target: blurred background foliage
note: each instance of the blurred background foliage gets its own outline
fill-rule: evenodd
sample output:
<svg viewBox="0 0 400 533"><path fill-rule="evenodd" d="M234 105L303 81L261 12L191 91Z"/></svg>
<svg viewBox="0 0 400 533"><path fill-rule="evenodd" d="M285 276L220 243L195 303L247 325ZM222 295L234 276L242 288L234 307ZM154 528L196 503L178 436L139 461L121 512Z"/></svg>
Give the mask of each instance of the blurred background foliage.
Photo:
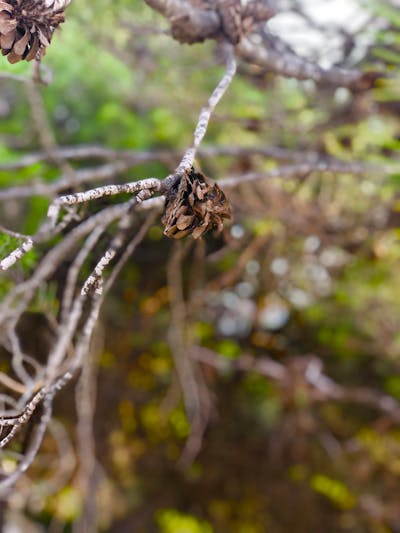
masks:
<svg viewBox="0 0 400 533"><path fill-rule="evenodd" d="M234 207L234 220L221 236L208 235L204 242L183 244L182 275L188 311L183 327L193 343L224 359L222 370L203 363L199 364L213 409L199 453L183 471L177 465L191 428L180 396L168 335L171 317L167 267L178 246L163 237L161 226L155 223L118 281L104 308L99 336L105 338L93 368L97 381L94 433L98 470L96 492L98 530L173 533L387 532L400 531L400 446L399 417L378 407L378 398L400 399L400 200L400 108L398 71L400 64L400 21L398 9L388 2L359 2L358 7L370 20L354 38L357 59L347 58L347 67L382 70L392 76L371 91L355 93L266 74L242 64L236 79L215 113L206 138L205 146L280 147L297 156L311 152L340 159L390 165L394 171L356 175L313 172L304 176L245 184L227 192ZM152 176L165 177L180 158L175 152L188 147L199 110L221 76L220 58L213 42L190 47L179 45L168 36L166 23L139 0L74 1L67 12L67 20L49 48L43 64L52 83L40 90L58 145L96 144L120 150L172 150L170 158L137 164L117 178L120 182ZM59 472L56 432L76 442L73 394L70 387L57 400L55 425L29 475L10 498L6 519L24 531L71 531L85 507L76 466L67 478L52 483L51 471ZM23 83L0 79L0 160L5 164L17 161L23 154L40 149ZM244 153L236 157L220 155L198 159L205 173L215 178L246 172L265 172L283 161ZM1 207L2 224L25 233L33 233L46 213L48 201L38 196L22 202L11 200ZM348 391L375 397L364 403L349 395L343 401L314 397L302 371L313 356L323 363L325 374ZM54 163L40 162L21 169L0 170L1 188L39 179L50 182L60 175ZM46 313L57 312L57 278L44 287L30 312L37 317L35 335L46 337ZM274 381L251 367L244 371L236 364L245 354L258 360L268 356L287 369L287 381ZM32 252L14 269L13 278L0 278L0 296L31 271L41 250ZM3 58L0 71L27 76L30 64L9 65ZM0 256L15 248L15 239L1 235ZM70 163L77 167L94 164L91 160ZM25 331L28 346L33 332Z"/></svg>

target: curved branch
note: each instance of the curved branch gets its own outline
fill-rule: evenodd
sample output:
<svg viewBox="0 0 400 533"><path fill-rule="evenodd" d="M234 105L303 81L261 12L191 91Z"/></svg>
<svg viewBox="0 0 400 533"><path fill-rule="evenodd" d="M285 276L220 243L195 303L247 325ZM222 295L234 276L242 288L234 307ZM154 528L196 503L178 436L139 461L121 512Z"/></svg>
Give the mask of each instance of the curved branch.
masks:
<svg viewBox="0 0 400 533"><path fill-rule="evenodd" d="M163 15L171 24L172 34L177 41L189 43L201 42L207 39L215 37L219 31L221 24L220 18L216 10L208 9L199 9L193 6L190 2L183 0L144 0L148 5Z"/></svg>
<svg viewBox="0 0 400 533"><path fill-rule="evenodd" d="M240 57L263 68L276 74L301 80L312 80L317 83L321 84L345 87L356 91L365 90L371 88L378 77L380 77L379 74L370 72L367 73L356 70L349 70L337 67L333 67L326 69L322 68L319 64L299 56L292 51L279 49L283 44L278 37L267 34L263 35L268 38L261 45L250 38L243 38L237 46L236 51Z"/></svg>

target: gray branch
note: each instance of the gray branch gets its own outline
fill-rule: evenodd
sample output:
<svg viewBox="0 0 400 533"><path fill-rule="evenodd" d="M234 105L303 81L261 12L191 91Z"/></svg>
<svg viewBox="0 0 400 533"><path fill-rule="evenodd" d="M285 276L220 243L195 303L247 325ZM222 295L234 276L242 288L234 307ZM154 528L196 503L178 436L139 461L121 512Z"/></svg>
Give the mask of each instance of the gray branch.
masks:
<svg viewBox="0 0 400 533"><path fill-rule="evenodd" d="M173 36L179 41L190 43L202 41L209 38L213 38L219 31L221 24L218 13L214 10L209 9L205 10L196 8L189 2L185 0L144 0L148 5L163 15L171 23Z"/></svg>

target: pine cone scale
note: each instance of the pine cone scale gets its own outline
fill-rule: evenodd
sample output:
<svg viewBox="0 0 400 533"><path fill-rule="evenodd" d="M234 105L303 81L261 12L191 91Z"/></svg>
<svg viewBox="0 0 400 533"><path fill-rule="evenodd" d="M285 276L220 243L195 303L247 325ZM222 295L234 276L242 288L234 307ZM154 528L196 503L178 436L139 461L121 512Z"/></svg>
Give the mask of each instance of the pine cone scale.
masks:
<svg viewBox="0 0 400 533"><path fill-rule="evenodd" d="M9 63L14 64L20 61L21 60L21 56L17 55L15 52L11 51L11 52L7 54L7 58L9 62Z"/></svg>
<svg viewBox="0 0 400 533"><path fill-rule="evenodd" d="M15 41L13 49L16 55L22 56L28 44L30 37L30 33L27 29L24 35L17 41Z"/></svg>
<svg viewBox="0 0 400 533"><path fill-rule="evenodd" d="M12 13L13 9L8 3L2 0L0 0L0 11L5 11L11 13Z"/></svg>
<svg viewBox="0 0 400 533"><path fill-rule="evenodd" d="M32 41L31 42L31 47L28 53L25 58L28 62L36 58L39 52L40 45L37 36L34 36Z"/></svg>
<svg viewBox="0 0 400 533"><path fill-rule="evenodd" d="M17 25L17 21L12 19L7 13L1 12L0 15L0 33L5 34L12 32L16 29Z"/></svg>
<svg viewBox="0 0 400 533"><path fill-rule="evenodd" d="M14 32L10 32L0 36L0 48L3 50L10 50L14 42Z"/></svg>

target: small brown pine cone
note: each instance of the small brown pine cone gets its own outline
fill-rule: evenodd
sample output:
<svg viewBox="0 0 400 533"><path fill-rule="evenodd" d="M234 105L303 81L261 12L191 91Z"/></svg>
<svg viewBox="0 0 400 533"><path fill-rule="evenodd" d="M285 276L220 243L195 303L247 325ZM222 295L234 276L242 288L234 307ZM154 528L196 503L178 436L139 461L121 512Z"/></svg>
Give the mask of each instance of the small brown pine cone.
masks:
<svg viewBox="0 0 400 533"><path fill-rule="evenodd" d="M58 25L64 21L64 10L71 0L0 0L0 48L3 55L7 55L9 63L15 63L23 59L29 61L36 59L40 59L45 53L46 48L50 43L53 34Z"/></svg>
<svg viewBox="0 0 400 533"><path fill-rule="evenodd" d="M276 13L269 3L262 0L254 0L246 4L247 5L243 8L242 17L242 31L244 35L246 35L254 31L257 26L267 21L275 15Z"/></svg>
<svg viewBox="0 0 400 533"><path fill-rule="evenodd" d="M185 173L166 195L166 207L162 222L165 227L164 234L169 237L176 239L182 238L190 234L196 239L212 229L223 230L223 220L231 218L231 211L229 203L221 189L202 174L192 168L189 172Z"/></svg>
<svg viewBox="0 0 400 533"><path fill-rule="evenodd" d="M219 6L219 10L223 32L230 42L235 45L238 44L242 36L242 6L240 0L220 0Z"/></svg>
<svg viewBox="0 0 400 533"><path fill-rule="evenodd" d="M240 0L219 0L219 11L221 19L222 27L223 32L230 42L235 45L239 43L241 38L253 32L257 26L273 17L275 13L270 4L267 0L251 0L247 3Z"/></svg>

